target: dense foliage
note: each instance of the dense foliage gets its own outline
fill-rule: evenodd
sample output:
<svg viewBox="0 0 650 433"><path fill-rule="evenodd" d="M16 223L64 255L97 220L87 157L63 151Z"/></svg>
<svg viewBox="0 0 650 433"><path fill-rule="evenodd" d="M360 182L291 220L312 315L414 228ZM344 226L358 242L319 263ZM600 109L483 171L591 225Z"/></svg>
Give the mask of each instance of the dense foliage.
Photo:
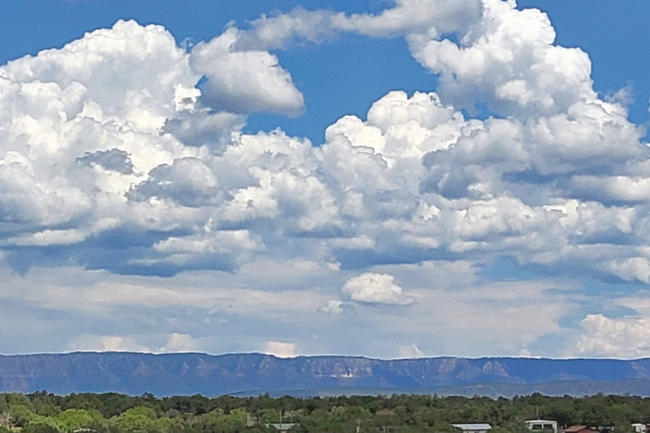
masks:
<svg viewBox="0 0 650 433"><path fill-rule="evenodd" d="M556 420L563 426L579 424L595 427L608 427L619 433L629 433L633 422L650 423L650 399L630 396L548 397L537 394L525 397L492 399L483 397L442 397L426 395L360 396L318 397L301 399L290 397L272 398L268 395L246 398L226 396L210 399L200 395L157 398L150 394L134 397L112 393L104 394L74 394L58 396L43 391L27 395L14 393L0 394L0 433L16 432L29 433L71 433L89 432L108 433L131 432L156 433L271 433L277 431L272 427L267 427L267 423L290 422L298 423L290 432L304 433L359 432L364 433L453 432L452 423L471 422L488 422L494 427L493 433L509 432L520 433L525 431L524 420L540 418Z"/></svg>

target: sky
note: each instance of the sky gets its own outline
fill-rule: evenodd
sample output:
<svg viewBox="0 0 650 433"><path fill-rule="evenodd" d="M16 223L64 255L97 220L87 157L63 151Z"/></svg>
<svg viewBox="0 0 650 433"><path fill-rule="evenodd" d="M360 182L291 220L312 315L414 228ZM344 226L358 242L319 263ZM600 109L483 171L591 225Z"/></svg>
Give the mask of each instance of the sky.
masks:
<svg viewBox="0 0 650 433"><path fill-rule="evenodd" d="M598 357L635 358L650 356L650 151L648 144L650 61L644 53L650 2L630 0L624 8L610 2L535 0L356 0L338 1L0 0L0 309L0 354L84 351L201 352L211 353L260 352L284 356L335 354L388 358L452 356Z"/></svg>

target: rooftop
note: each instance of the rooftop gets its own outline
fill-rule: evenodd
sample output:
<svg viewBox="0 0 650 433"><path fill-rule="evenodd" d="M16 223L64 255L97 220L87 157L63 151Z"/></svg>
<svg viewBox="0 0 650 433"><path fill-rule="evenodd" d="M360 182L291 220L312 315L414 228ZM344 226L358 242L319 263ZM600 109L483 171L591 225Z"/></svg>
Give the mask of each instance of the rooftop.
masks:
<svg viewBox="0 0 650 433"><path fill-rule="evenodd" d="M478 423L476 424L451 424L455 427L459 428L463 430L488 430L492 429L491 425L486 423Z"/></svg>

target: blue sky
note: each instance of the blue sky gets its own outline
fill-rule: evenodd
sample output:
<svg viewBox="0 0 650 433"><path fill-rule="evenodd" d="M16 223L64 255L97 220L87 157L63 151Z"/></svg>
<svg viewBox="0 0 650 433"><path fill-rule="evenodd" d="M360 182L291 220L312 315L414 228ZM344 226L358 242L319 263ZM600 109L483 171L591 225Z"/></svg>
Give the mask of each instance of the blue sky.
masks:
<svg viewBox="0 0 650 433"><path fill-rule="evenodd" d="M213 352L260 351L284 356L333 353L391 358L448 355L571 356L649 357L646 341L650 333L650 251L647 240L650 163L646 133L650 80L643 45L650 33L643 21L650 11L647 1L634 0L622 8L606 2L400 0L191 2L98 0L25 0L5 2L0 20L0 268L2 275L0 353L16 353L82 350L195 351Z"/></svg>

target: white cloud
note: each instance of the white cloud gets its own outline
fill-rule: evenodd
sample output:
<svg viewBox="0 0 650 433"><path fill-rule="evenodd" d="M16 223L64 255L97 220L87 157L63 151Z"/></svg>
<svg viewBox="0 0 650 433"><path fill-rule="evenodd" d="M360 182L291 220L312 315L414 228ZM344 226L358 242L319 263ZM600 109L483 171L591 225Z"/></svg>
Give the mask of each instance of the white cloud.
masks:
<svg viewBox="0 0 650 433"><path fill-rule="evenodd" d="M431 282L420 282L420 289L410 291L417 297L418 303L410 310L419 317L416 323L411 322L399 323L399 327L413 335L421 335L421 341L433 342L429 339L425 340L427 333L435 328L437 334L444 335L444 342L445 353L468 352L463 347L471 347L470 352L475 356L486 356L490 354L509 353L516 357L523 347L531 347L541 336L551 336L559 341L571 338L569 331L562 328L559 323L562 318L578 309L577 303L582 298L576 291L576 284L564 281L510 281L487 284L475 284L457 286L450 289L431 287ZM437 274L431 269L429 281L434 281ZM495 347L501 348L495 351Z"/></svg>
<svg viewBox="0 0 650 433"><path fill-rule="evenodd" d="M335 314L335 315L344 313L344 309L342 308L344 303L342 301L338 300L328 300L325 304L325 305L319 308L319 311L329 314Z"/></svg>
<svg viewBox="0 0 650 433"><path fill-rule="evenodd" d="M273 355L280 358L293 358L298 355L296 345L292 343L273 341L269 341L264 344L263 352L269 354Z"/></svg>
<svg viewBox="0 0 650 433"><path fill-rule="evenodd" d="M335 299L331 299L326 301L324 305L317 310L322 313L333 315L354 314L355 310L352 304Z"/></svg>
<svg viewBox="0 0 650 433"><path fill-rule="evenodd" d="M99 351L122 352L156 353L183 352L189 352L196 351L199 346L198 342L188 334L171 333L168 337L165 345L158 349L152 349L138 342L138 340L149 339L149 336L141 336L137 337L131 336L120 336L82 335L77 337L67 344L67 349L73 351Z"/></svg>
<svg viewBox="0 0 650 433"><path fill-rule="evenodd" d="M129 336L105 336L83 335L68 344L68 349L72 351L99 351L122 352L141 352L148 353L152 352L150 349L140 344L133 338Z"/></svg>
<svg viewBox="0 0 650 433"><path fill-rule="evenodd" d="M588 197L607 202L607 201L618 202L616 201L631 202L646 202L650 201L650 179L641 177L621 176L599 176L588 175L584 176L576 176L572 179L572 183L571 187L575 190Z"/></svg>
<svg viewBox="0 0 650 433"><path fill-rule="evenodd" d="M340 33L348 32L378 37L397 36L420 31L430 31L440 33L451 33L464 30L481 15L481 2L477 0L396 0L394 6L388 8L376 15L361 13L348 15L344 13L324 10L309 11L299 7L289 13L272 16L264 16L252 22L252 28L240 36L236 46L241 49L272 49L286 47L293 41L302 39L315 43L320 43L329 39Z"/></svg>
<svg viewBox="0 0 650 433"><path fill-rule="evenodd" d="M196 351L199 346L198 342L188 334L171 333L165 346L159 350L161 352L189 352Z"/></svg>
<svg viewBox="0 0 650 433"><path fill-rule="evenodd" d="M419 346L412 344L414 345L402 346L398 347L398 354L399 358L409 358L407 359L420 358L425 357L425 354L417 347Z"/></svg>
<svg viewBox="0 0 650 433"><path fill-rule="evenodd" d="M340 248L350 250L372 250L376 245L376 241L365 235L360 236L352 238L343 238L333 239L331 242L332 246L336 248Z"/></svg>
<svg viewBox="0 0 650 433"><path fill-rule="evenodd" d="M334 32L332 21L335 16L342 16L342 14L329 11L309 11L299 6L289 13L270 16L265 15L252 22L252 28L248 31L240 33L235 46L240 49L261 49L266 50L286 47L295 39L303 39L316 43L324 41L332 37Z"/></svg>
<svg viewBox="0 0 650 433"><path fill-rule="evenodd" d="M212 200L219 199L218 181L211 169L202 161L196 158L182 158L174 160L171 165L161 164L149 172L148 179L136 186L133 190L129 192L130 198L140 201L145 201L154 197L161 199L168 199L188 207L195 207L210 204Z"/></svg>
<svg viewBox="0 0 650 433"><path fill-rule="evenodd" d="M0 241L0 244L20 246L36 246L43 247L51 245L68 245L82 242L87 238L87 234L75 229L69 230L47 230L29 235L25 235L15 238L10 238L4 241Z"/></svg>
<svg viewBox="0 0 650 433"><path fill-rule="evenodd" d="M373 104L365 120L347 115L329 127L322 147L277 131L252 135L240 133L246 116L234 113L258 110L289 112L303 105L289 77L262 48L252 46L251 33L270 40L287 31L304 34L303 20L316 19L305 10L260 20L249 33L232 27L213 40L196 46L190 54L177 47L171 35L160 27L119 21L112 29L95 31L61 49L17 60L1 68L3 108L0 200L2 220L18 225L4 245L27 247L76 245L61 253L95 268L103 266L105 255L85 255L85 246L106 236L124 239L109 268L122 273L174 274L188 268L233 269L268 254L360 267L399 260L397 250L414 262L430 259L432 252L441 257L516 256L519 262L552 266L569 257L586 272L610 271L612 275L644 281L643 273L621 273L625 263L639 255L630 247L643 239L645 190L648 177L648 151L639 143L640 129L628 122L623 106L596 98L583 54L553 45L554 31L543 13L518 10L510 3L487 1L478 16L447 2L436 2L436 11L418 21L417 11L432 9L429 1L403 1L378 16L328 14L329 18L381 23L408 32L414 55L443 78L439 94L391 92ZM455 85L509 117L505 119L469 120L459 112L464 96L452 92ZM468 26L459 46L422 30L450 12ZM480 80L458 60L479 58L484 72ZM511 92L523 86L534 93L514 101ZM594 257L591 244L610 244ZM587 175L605 164L610 168L600 176ZM209 76L201 91L194 87L201 75ZM247 233L241 239L230 242L233 233Z"/></svg>
<svg viewBox="0 0 650 433"><path fill-rule="evenodd" d="M530 112L552 114L566 109L581 97L585 97L591 102L597 97L591 87L591 66L588 56L579 49L569 49L553 45L555 38L555 32L546 15L535 9L517 10L512 2L504 2L500 0L489 0L484 2L482 18L475 21L468 32L462 36L460 47L447 39L432 38L428 33L412 34L409 39L413 54L424 66L441 75L440 92L444 99L473 109L475 103L482 99L502 114Z"/></svg>
<svg viewBox="0 0 650 433"><path fill-rule="evenodd" d="M238 38L239 30L231 28L208 43L199 43L192 50L190 61L193 68L196 72L205 76L208 80L203 89L202 102L220 111L241 113L264 112L297 115L302 111L304 100L302 95L294 85L289 73L280 66L276 56L262 50L236 51L234 47Z"/></svg>
<svg viewBox="0 0 650 433"><path fill-rule="evenodd" d="M627 281L641 281L646 283L650 283L650 262L647 258L641 257L635 257L620 261L611 262L609 270L615 275Z"/></svg>
<svg viewBox="0 0 650 433"><path fill-rule="evenodd" d="M575 346L573 354L581 356L590 356L620 358L636 358L648 356L650 352L650 346L648 342L650 338L650 321L645 318L633 318L611 319L601 314L592 314L583 319L580 324L583 332Z"/></svg>
<svg viewBox="0 0 650 433"><path fill-rule="evenodd" d="M406 342L427 342L427 353L479 356L490 354L518 355L522 347L531 346L530 353L551 356L564 356L564 346L544 352L534 343L543 335L561 341L571 335L558 324L563 316L579 314L577 286L558 281L479 284L470 262L428 262L423 264L382 266L373 268L374 273L395 275L417 302L408 308L364 308L358 303L336 299L343 284L358 274L350 270L330 270L315 262L292 261L251 262L234 273L213 271L186 271L173 278L164 278L115 275L105 271L88 271L81 268L34 268L24 276L12 274L11 269L0 269L0 326L15 325L9 335L0 334L0 343L10 352L77 350L103 350L99 343L103 336L123 336L124 350L164 351L173 334L189 334L194 341L179 337L171 340L179 345L185 341L185 350L215 353L262 350L267 341L292 342L304 354L342 353L393 358ZM93 336L83 342L79 334ZM368 339L371 332L382 338ZM15 323L27 323L24 328Z"/></svg>
<svg viewBox="0 0 650 433"><path fill-rule="evenodd" d="M545 14L501 1L401 0L377 15L297 10L289 14L260 18L246 31L230 27L211 41L199 43L188 54L164 28L120 21L111 29L97 30L64 47L21 58L0 68L0 256L20 272L64 266L106 270L106 275L151 275L153 280L106 285L86 283L79 292L54 282L23 295L31 307L69 312L122 310L126 301L153 309L181 308L230 312L212 323L250 314L262 305L266 315L292 323L293 312L343 326L357 320L388 332L373 308L364 319L344 312L362 304L412 306L407 309L383 309L383 313L425 316L425 309L438 315L422 322L465 334L488 319L490 331L527 321L521 336L509 331L488 340L512 353L532 347L539 336L563 332L558 323L570 308L549 294L549 287L523 287L525 304L498 297L515 291L488 285L465 291L476 301L462 303L463 287L473 284L474 270L502 256L575 277L617 278L629 282L650 282L647 206L650 188L650 151L641 140L643 130L628 120L626 108L614 98L601 99L592 87L590 58L581 50L555 45L555 32ZM297 37L320 43L341 32L406 37L413 57L441 79L438 90L432 93L392 91L373 103L366 117L344 116L326 129L324 144L289 136L281 130L255 134L242 133L247 114L258 111L295 115L303 110L304 98L270 49L286 47ZM155 276L178 276L204 270L218 272L231 286L197 290L161 283ZM171 326L161 332L174 348L207 341L193 330L181 335ZM610 322L590 320L584 350L608 352L589 339ZM458 280L458 291L430 286L442 280L433 268ZM106 347L137 347L134 337L106 337ZM295 340L288 334L256 335L249 348L278 339ZM487 105L494 116L483 120L472 118L477 103ZM425 332L406 320L399 332ZM496 298L508 308L484 311ZM13 289L3 288L6 299L20 299ZM165 347L165 341L147 342L142 347ZM457 32L458 42L445 38L445 32ZM85 346L103 347L99 336ZM416 279L429 274L428 285ZM115 335L137 335L132 329Z"/></svg>
<svg viewBox="0 0 650 433"><path fill-rule="evenodd" d="M362 34L381 36L414 32L413 31L434 29L441 33L450 33L460 30L479 16L481 7L479 1L473 0L396 0L396 7L384 10L380 15L356 14L345 17L338 15L333 19L334 25L338 30L358 32Z"/></svg>
<svg viewBox="0 0 650 433"><path fill-rule="evenodd" d="M342 289L343 294L351 300L358 303L367 304L402 305L409 305L415 303L414 299L405 295L402 288L394 282L394 277L387 274L365 273L365 274L349 279L344 285Z"/></svg>

